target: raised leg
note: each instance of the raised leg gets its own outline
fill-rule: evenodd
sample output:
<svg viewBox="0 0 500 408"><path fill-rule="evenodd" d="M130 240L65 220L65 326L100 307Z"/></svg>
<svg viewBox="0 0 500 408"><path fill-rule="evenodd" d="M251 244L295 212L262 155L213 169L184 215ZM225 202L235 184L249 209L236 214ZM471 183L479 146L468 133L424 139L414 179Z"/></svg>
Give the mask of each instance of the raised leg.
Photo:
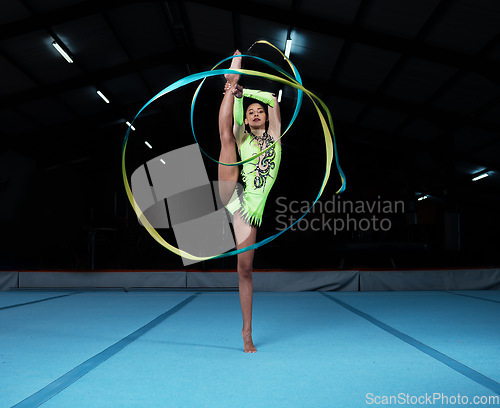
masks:
<svg viewBox="0 0 500 408"><path fill-rule="evenodd" d="M232 128L232 120L233 102L234 96L228 91L226 91L219 112L219 129L221 145L219 160L222 163L234 163L237 161L236 148L236 143ZM238 178L238 166L230 166L219 164L218 168L219 190L219 194L222 201L223 205L227 205L232 196L235 189Z"/></svg>
<svg viewBox="0 0 500 408"><path fill-rule="evenodd" d="M227 74L225 77L229 84L225 87L225 94L219 110L219 129L221 144L221 149L219 158L219 162L224 163L235 163L237 160L235 138L233 132L233 112L234 96L231 91L231 87L235 87L239 78L239 74ZM219 186L219 194L224 205L228 203L232 196L238 179L238 166L231 166L219 164L218 170ZM231 68L241 68L241 57L232 59ZM236 51L234 55L240 55L240 51Z"/></svg>

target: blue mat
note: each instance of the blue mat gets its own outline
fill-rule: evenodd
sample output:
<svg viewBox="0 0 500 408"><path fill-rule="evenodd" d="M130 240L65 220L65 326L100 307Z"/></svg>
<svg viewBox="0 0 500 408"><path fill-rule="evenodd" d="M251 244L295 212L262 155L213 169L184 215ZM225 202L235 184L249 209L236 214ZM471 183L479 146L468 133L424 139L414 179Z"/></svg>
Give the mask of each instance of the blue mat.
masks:
<svg viewBox="0 0 500 408"><path fill-rule="evenodd" d="M240 307L237 293L136 292L132 293L82 293L24 305L27 297L19 298L21 306L0 310L0 388L2 392L0 406L92 407L359 407L382 404L385 398L404 402L429 401L430 396L438 406L453 406L458 394L472 404L473 397L499 397L500 337L498 318L500 305L495 292L459 292L322 293L314 292L290 293L256 293L254 297L254 342L259 351L251 356L242 352ZM437 358L434 351L479 375L468 376ZM480 406L498 406L490 402Z"/></svg>

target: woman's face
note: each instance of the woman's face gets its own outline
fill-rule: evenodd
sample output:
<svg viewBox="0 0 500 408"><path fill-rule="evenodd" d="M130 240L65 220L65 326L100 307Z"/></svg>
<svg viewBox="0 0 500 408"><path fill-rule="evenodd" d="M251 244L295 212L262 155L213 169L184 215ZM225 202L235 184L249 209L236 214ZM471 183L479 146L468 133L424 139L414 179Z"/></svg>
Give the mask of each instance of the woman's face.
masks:
<svg viewBox="0 0 500 408"><path fill-rule="evenodd" d="M267 117L263 106L257 103L252 103L247 109L246 113L245 124L249 125L252 128L265 128Z"/></svg>

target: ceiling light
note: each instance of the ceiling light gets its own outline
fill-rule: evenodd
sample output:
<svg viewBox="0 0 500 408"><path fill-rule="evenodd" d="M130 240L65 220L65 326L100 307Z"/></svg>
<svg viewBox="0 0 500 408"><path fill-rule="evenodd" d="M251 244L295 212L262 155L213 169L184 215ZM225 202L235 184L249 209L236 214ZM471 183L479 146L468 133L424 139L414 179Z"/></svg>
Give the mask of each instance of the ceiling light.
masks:
<svg viewBox="0 0 500 408"><path fill-rule="evenodd" d="M418 201L422 201L428 198L428 196L426 195L424 195L418 198Z"/></svg>
<svg viewBox="0 0 500 408"><path fill-rule="evenodd" d="M280 89L278 94L278 98L277 99L278 103L280 103L282 98L282 93L283 93L282 89Z"/></svg>
<svg viewBox="0 0 500 408"><path fill-rule="evenodd" d="M489 176L489 172L485 172L485 173L480 174L472 178L472 181L477 181L481 179L485 178Z"/></svg>
<svg viewBox="0 0 500 408"><path fill-rule="evenodd" d="M164 164L166 164L164 160L162 159L159 160Z"/></svg>
<svg viewBox="0 0 500 408"><path fill-rule="evenodd" d="M55 41L53 41L52 44L57 51L65 58L68 63L73 63L73 61L72 59L60 45Z"/></svg>
<svg viewBox="0 0 500 408"><path fill-rule="evenodd" d="M109 104L110 102L104 95L101 91L98 90L97 93L105 102Z"/></svg>
<svg viewBox="0 0 500 408"><path fill-rule="evenodd" d="M146 140L145 143L151 150L152 148L152 147Z"/></svg>
<svg viewBox="0 0 500 408"><path fill-rule="evenodd" d="M285 56L288 58L290 57L290 53L292 44L292 38L291 40L290 38L286 40L285 52Z"/></svg>
<svg viewBox="0 0 500 408"><path fill-rule="evenodd" d="M135 131L135 127L131 125L132 124L128 121L126 121L127 126L129 126L132 131Z"/></svg>

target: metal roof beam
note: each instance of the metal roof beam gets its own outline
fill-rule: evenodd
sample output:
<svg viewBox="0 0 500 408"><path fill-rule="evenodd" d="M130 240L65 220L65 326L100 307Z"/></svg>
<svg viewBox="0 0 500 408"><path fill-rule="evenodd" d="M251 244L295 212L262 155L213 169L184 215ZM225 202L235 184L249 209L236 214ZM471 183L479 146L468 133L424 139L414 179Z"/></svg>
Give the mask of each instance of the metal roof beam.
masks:
<svg viewBox="0 0 500 408"><path fill-rule="evenodd" d="M414 57L420 58L451 66L459 67L467 71L480 73L495 83L499 83L500 63L484 58L472 58L467 54L436 46L420 43L415 43L410 39L401 38L396 36L358 27L354 31L350 24L342 23L281 8L267 4L265 6L265 13L262 13L262 4L251 0L243 2L223 0L192 0L190 2L231 11L280 24L286 24L297 28L338 38L345 39L402 54L410 47Z"/></svg>
<svg viewBox="0 0 500 408"><path fill-rule="evenodd" d="M459 67L465 70L480 73L495 83L499 83L500 63L484 58L473 58L469 55L448 49L427 44L414 44L411 39L400 38L396 36L358 27L354 32L350 24L335 22L328 19L313 16L266 4L264 15L261 11L263 7L261 3L249 0L244 2L221 0L191 0L192 3L201 4L267 20L326 35L357 42L398 53L403 53L410 47L412 48L413 56L451 66ZM100 13L130 4L136 4L136 0L89 0L81 3L56 10L40 14L36 17L31 17L0 26L0 41L38 30L40 21L52 26L64 23L87 16ZM162 2L165 0L149 0L153 2Z"/></svg>

